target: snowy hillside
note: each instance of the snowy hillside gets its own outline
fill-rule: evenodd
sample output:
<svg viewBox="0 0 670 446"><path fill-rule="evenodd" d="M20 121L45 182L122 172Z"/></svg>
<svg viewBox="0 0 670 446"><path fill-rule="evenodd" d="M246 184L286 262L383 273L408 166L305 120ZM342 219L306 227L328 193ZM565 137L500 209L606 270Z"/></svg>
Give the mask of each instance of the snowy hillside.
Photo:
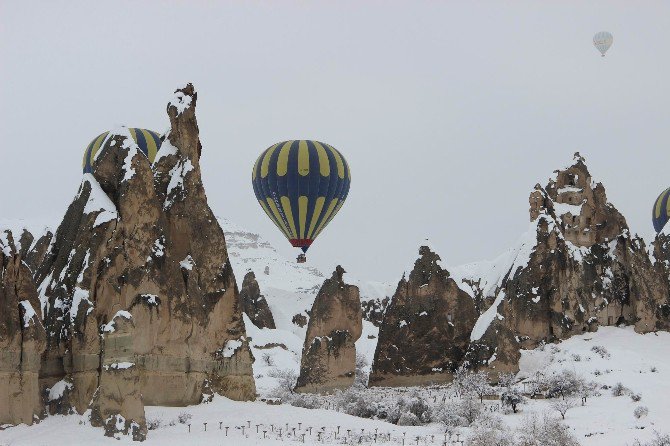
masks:
<svg viewBox="0 0 670 446"><path fill-rule="evenodd" d="M311 308L315 298L323 282L333 272L323 272L307 264L297 264L294 259L287 259L279 255L275 249L259 235L249 232L227 220L220 217L219 221L225 233L230 258L239 288L246 271L253 271L259 284L261 292L266 298L274 318L277 329L256 328L246 316L245 323L248 335L252 340L251 347L256 360L253 367L256 380L257 391L264 397L277 385L277 379L268 375L274 370L291 370L299 372L302 349L306 332L306 326L300 327L292 322L293 315L301 314L309 318L307 313ZM345 280L360 287L362 301L379 298L390 297L395 289L395 284L361 281L346 275ZM365 356L370 368L377 340L378 328L368 321L363 321L363 334L356 344L358 352Z"/></svg>

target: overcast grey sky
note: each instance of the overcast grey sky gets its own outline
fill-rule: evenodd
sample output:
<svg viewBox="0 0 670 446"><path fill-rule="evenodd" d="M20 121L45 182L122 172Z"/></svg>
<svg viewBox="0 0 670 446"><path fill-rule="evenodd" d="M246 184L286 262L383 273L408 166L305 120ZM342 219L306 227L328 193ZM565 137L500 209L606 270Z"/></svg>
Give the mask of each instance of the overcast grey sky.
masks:
<svg viewBox="0 0 670 446"><path fill-rule="evenodd" d="M0 0L0 217L60 220L80 183L82 151L93 137L118 123L163 131L169 126L164 108L174 89L190 80L199 91L198 116L203 146L203 176L210 204L216 213L266 237L287 257L296 254L260 209L253 195L249 173L260 151L284 139L318 139L339 148L351 165L352 187L345 206L308 252L309 261L328 271L338 262L358 278L396 281L415 257L420 241L427 236L448 265L492 258L511 246L528 227L528 194L537 182L544 184L553 170L568 163L577 149L585 156L593 176L605 184L609 200L622 211L633 231L651 238L651 207L657 195L670 184L670 87L670 1L508 1L504 2L280 1L217 2L203 1L84 2L64 1L37 2ZM614 36L614 44L604 59L591 44L594 32L608 29Z"/></svg>

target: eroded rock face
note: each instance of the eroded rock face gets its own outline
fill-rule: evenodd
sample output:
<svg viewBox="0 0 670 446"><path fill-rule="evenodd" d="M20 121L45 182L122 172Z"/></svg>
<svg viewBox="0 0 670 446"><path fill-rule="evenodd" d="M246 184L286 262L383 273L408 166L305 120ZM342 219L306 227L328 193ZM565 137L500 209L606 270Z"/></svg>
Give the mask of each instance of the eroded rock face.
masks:
<svg viewBox="0 0 670 446"><path fill-rule="evenodd" d="M33 274L44 261L45 257L49 250L54 234L47 228L40 230L31 229L32 231L25 227L3 227L3 223L0 221L0 241L9 254L18 254Z"/></svg>
<svg viewBox="0 0 670 446"><path fill-rule="evenodd" d="M235 279L229 261L223 232L207 203L200 175L200 145L195 114L197 95L190 84L177 92L168 106L171 127L153 165L137 148L126 128L111 132L100 151L92 174L86 174L79 191L57 232L50 252L36 274L40 284L45 324L49 327L48 346L42 362L41 385L46 389L65 379L73 385L68 394L69 403L80 413L92 407L92 424L103 426L108 435L126 433L141 441L145 436L144 404L180 406L199 403L206 392L214 391L234 399L252 399L256 395L251 366L252 358L247 343Z"/></svg>
<svg viewBox="0 0 670 446"><path fill-rule="evenodd" d="M472 337L473 342L468 357L469 365L475 368L484 367L493 373L501 371L515 371L518 367L518 347L534 348L541 342L552 342L585 332L596 330L598 326L619 324L634 325L637 332L647 332L668 327L662 316L668 297L668 282L650 260L642 239L631 235L624 218L607 199L603 185L593 181L583 158L577 153L571 166L557 171L545 188L537 186L530 196L531 229L504 278L486 298L493 303L483 315Z"/></svg>
<svg viewBox="0 0 670 446"><path fill-rule="evenodd" d="M21 254L12 254L9 247L0 240L0 424L31 424L44 413L39 383L40 358L46 346L44 329L39 316L40 307L36 289L30 270L23 261Z"/></svg>
<svg viewBox="0 0 670 446"><path fill-rule="evenodd" d="M450 381L455 370L466 352L471 331L479 315L472 297L462 290L439 263L440 257L426 246L421 246L419 256L408 279L403 277L385 312L380 332L369 383L375 386L407 386Z"/></svg>
<svg viewBox="0 0 670 446"><path fill-rule="evenodd" d="M242 287L239 294L243 312L247 314L253 324L260 328L267 328L274 329L276 328L272 313L265 297L261 294L259 286L255 276L254 272L250 271L244 276Z"/></svg>
<svg viewBox="0 0 670 446"><path fill-rule="evenodd" d="M296 392L329 392L336 389L345 389L354 384L356 356L355 342L360 338L362 331L362 312L358 287L346 284L343 280L344 269L338 265L331 278L325 280L312 306L302 355L300 375L297 382Z"/></svg>

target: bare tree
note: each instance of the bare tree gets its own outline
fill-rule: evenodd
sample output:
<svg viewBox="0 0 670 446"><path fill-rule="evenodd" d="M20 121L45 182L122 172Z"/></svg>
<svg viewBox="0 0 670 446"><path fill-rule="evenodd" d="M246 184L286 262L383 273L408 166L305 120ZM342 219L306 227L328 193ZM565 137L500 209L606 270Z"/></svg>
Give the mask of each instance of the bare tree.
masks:
<svg viewBox="0 0 670 446"><path fill-rule="evenodd" d="M552 402L551 407L560 413L563 419L565 419L565 416L568 410L576 406L575 402L571 397L566 399L560 399Z"/></svg>
<svg viewBox="0 0 670 446"><path fill-rule="evenodd" d="M267 374L271 377L277 378L278 382L278 386L280 390L289 393L293 393L296 383L298 377L296 372L290 369L273 369Z"/></svg>

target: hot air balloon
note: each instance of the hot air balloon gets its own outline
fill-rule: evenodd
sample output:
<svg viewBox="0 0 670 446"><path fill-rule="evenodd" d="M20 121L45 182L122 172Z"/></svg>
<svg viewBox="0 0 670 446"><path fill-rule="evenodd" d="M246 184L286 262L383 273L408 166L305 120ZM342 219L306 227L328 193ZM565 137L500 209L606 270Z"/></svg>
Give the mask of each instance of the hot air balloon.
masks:
<svg viewBox="0 0 670 446"><path fill-rule="evenodd" d="M154 160L157 152L161 145L160 134L149 130L137 128L129 128L127 129L138 146L140 151L146 155L151 163ZM108 138L110 132L104 132L93 139L86 149L83 158L83 173L92 173L96 155Z"/></svg>
<svg viewBox="0 0 670 446"><path fill-rule="evenodd" d="M652 220L655 231L658 233L662 230L670 218L670 209L668 201L670 197L670 188L668 188L659 195L655 202L652 212Z"/></svg>
<svg viewBox="0 0 670 446"><path fill-rule="evenodd" d="M260 154L253 168L252 175L253 189L260 206L293 246L301 248L303 252L297 259L301 263L306 260L304 254L313 242L334 217L342 206L348 194L351 180L348 163L339 151L327 144L310 140L292 140L275 144Z"/></svg>
<svg viewBox="0 0 670 446"><path fill-rule="evenodd" d="M593 38L593 43L600 53L603 58L606 53L611 46L613 42L613 38L612 34L606 31L602 31L595 34Z"/></svg>

